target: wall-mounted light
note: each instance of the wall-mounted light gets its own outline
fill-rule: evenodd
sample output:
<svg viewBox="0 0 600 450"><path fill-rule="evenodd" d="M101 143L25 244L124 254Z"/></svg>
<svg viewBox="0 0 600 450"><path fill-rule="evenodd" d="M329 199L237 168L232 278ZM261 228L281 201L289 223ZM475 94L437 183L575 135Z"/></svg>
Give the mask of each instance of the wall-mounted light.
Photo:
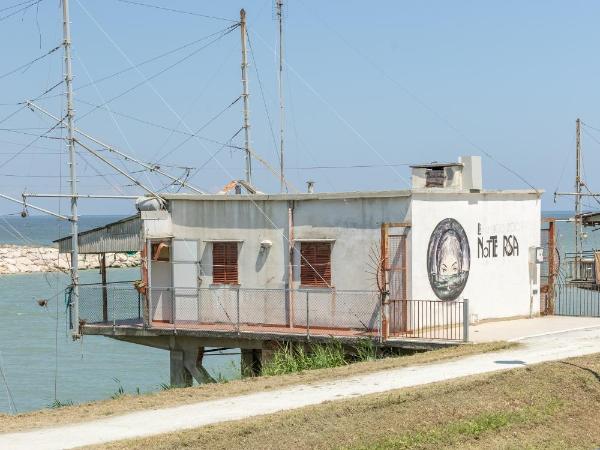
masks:
<svg viewBox="0 0 600 450"><path fill-rule="evenodd" d="M260 251L263 252L264 252L271 248L272 244L272 241L268 240L262 240L260 244Z"/></svg>

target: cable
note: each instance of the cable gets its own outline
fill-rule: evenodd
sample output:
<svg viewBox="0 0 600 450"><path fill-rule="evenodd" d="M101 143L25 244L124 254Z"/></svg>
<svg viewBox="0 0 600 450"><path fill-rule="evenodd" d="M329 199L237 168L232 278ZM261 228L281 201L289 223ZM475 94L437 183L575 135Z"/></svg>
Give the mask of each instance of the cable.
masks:
<svg viewBox="0 0 600 450"><path fill-rule="evenodd" d="M212 160L225 148L226 144L224 144L212 154L211 154L209 158L196 169L195 173L196 173L203 168ZM234 134L227 142L231 142L234 138L238 136L239 134L243 129L243 127L242 127L235 133Z"/></svg>
<svg viewBox="0 0 600 450"><path fill-rule="evenodd" d="M95 80L78 87L74 88L74 92L84 89L95 84L96 85L130 71L170 55L195 44L203 41L221 33L228 29L226 28L194 40L178 47L148 59L141 62ZM58 95L48 96L43 98L44 100L54 98L63 94L56 94Z"/></svg>
<svg viewBox="0 0 600 450"><path fill-rule="evenodd" d="M396 79L392 77L368 56L363 53L356 48L338 32L332 28L319 16L315 14L324 26L346 44L348 47L365 60L382 75L390 81L398 86L411 98L422 107L428 111L473 147L485 155L497 164L515 176L539 194L539 190L517 172L498 160L490 153L472 140L447 119L427 104ZM296 71L288 65L288 66L294 73Z"/></svg>
<svg viewBox="0 0 600 450"><path fill-rule="evenodd" d="M90 86L94 84L98 84L107 80L115 77L155 61L164 57L172 54L217 35L227 30L229 28L225 28L216 32L195 40L173 49L166 52L143 61L139 63L134 66L130 66L126 68L109 75L102 77L98 79L78 87L74 89L75 92Z"/></svg>
<svg viewBox="0 0 600 450"><path fill-rule="evenodd" d="M60 49L63 46L57 46L46 53L36 58L31 61L20 66L12 70L1 75L0 74L0 79L2 79L15 73L24 68L28 68L36 62L50 55Z"/></svg>
<svg viewBox="0 0 600 450"><path fill-rule="evenodd" d="M38 5L42 1L44 0L35 0L27 5L15 11L4 16L0 17L0 21L2 21L11 17L17 14L22 11L25 11L32 7ZM6 9L10 9L13 7L8 7L10 8L6 8Z"/></svg>
<svg viewBox="0 0 600 450"><path fill-rule="evenodd" d="M62 178L62 175L22 175L16 174L0 173L0 176L4 177L25 178L44 178L49 179ZM77 178L87 178L102 177L111 175L115 175L112 173L103 174L99 173L95 175L78 175Z"/></svg>
<svg viewBox="0 0 600 450"><path fill-rule="evenodd" d="M3 369L4 363L2 358L2 354L0 351L0 374L3 380L7 394L7 399L9 403L9 411L14 411L15 415L17 413L17 409L11 392L5 375L4 368Z"/></svg>
<svg viewBox="0 0 600 450"><path fill-rule="evenodd" d="M190 133L165 126L157 123L142 119L120 112L111 109L112 114L116 115L144 124L158 128L175 133L184 135L192 137L197 137L212 143L220 145L227 145L222 142L212 139ZM99 107L100 108L105 109L105 107L101 105L97 105L79 98L75 100L89 106ZM229 146L237 149L242 149L242 147L234 146Z"/></svg>
<svg viewBox="0 0 600 450"><path fill-rule="evenodd" d="M148 4L140 2L136 2L127 0L117 0L118 2L123 3L140 6L177 13L195 16L217 20L232 22L238 22L234 20L221 17L208 15L187 11L163 7L156 5Z"/></svg>
<svg viewBox="0 0 600 450"><path fill-rule="evenodd" d="M195 111L194 107L204 95L208 88L222 71L224 67L236 50L235 48L232 48L225 56L215 70L207 80L194 98L189 104L187 109L182 116L184 118L188 116L190 112ZM164 149L171 140L174 134L172 130L169 134L153 152L152 159L155 159ZM175 126L175 129L180 131L181 121L178 121Z"/></svg>
<svg viewBox="0 0 600 450"><path fill-rule="evenodd" d="M285 65L305 86L308 90L333 112L334 115L351 131L375 154L386 164L388 164L387 160L384 157L357 129L335 108L309 83L286 61L284 60ZM270 46L258 33L254 32L265 46L274 54L277 54ZM395 173L397 177L410 186L409 181L396 170L392 167L393 172Z"/></svg>
<svg viewBox="0 0 600 450"><path fill-rule="evenodd" d="M240 100L243 97L240 95L233 101L204 124L200 128L194 132L188 135L188 137L181 142L158 159L156 161L157 163L161 161L168 156L180 148L194 137L198 137L198 134L216 120ZM223 144L224 146L229 144Z"/></svg>
<svg viewBox="0 0 600 450"><path fill-rule="evenodd" d="M274 131L264 92L262 84L254 54L252 43L249 35L247 31L246 32L250 53L253 65L255 70L263 104L267 118L273 144L273 149L275 156L278 161L280 160L280 156L277 150L278 148Z"/></svg>
<svg viewBox="0 0 600 450"><path fill-rule="evenodd" d="M128 139L117 120L115 118L110 107L106 104L104 96L101 93L97 85L94 83L94 88L101 102L105 102L106 108L110 115L112 121L115 125L119 133L123 139L129 151L135 155L135 152L132 147ZM88 78L91 80L91 76L83 60L77 55L76 56L85 72ZM148 182L153 189L155 188L148 174L144 173L145 177ZM124 161L121 161L121 165L127 170L126 166Z"/></svg>
<svg viewBox="0 0 600 450"><path fill-rule="evenodd" d="M35 136L41 138L53 140L61 140L64 138L50 136L40 135L35 133L31 133L23 131L16 130L10 129L0 129L0 131L8 132L18 134L29 136Z"/></svg>
<svg viewBox="0 0 600 450"><path fill-rule="evenodd" d="M21 2L11 6L0 9L0 12L4 12L4 11L18 7L31 2L35 0L27 0L22 2Z"/></svg>
<svg viewBox="0 0 600 450"><path fill-rule="evenodd" d="M40 139L52 131L59 126L62 121L58 122L50 128L43 134L38 136L33 140L22 148L21 150L17 152L11 157L4 161L5 162L0 163L0 168L4 167L6 165L20 155L27 149ZM63 119L64 121L64 116Z"/></svg>
<svg viewBox="0 0 600 450"><path fill-rule="evenodd" d="M5 122L17 114L21 111L27 107L25 106L21 106L21 107L11 113L3 118L4 119L0 119L0 124L4 123Z"/></svg>
<svg viewBox="0 0 600 450"><path fill-rule="evenodd" d="M227 35L233 31L238 26L237 24L228 28L217 37L205 45L191 52L184 57L171 64L165 68L157 72L131 87L117 95L112 97L100 106L104 106L125 95L154 79L171 69L182 63ZM78 121L80 121L101 107L99 106L78 117Z"/></svg>
<svg viewBox="0 0 600 450"><path fill-rule="evenodd" d="M113 181L109 180L108 176L115 176L115 174L101 174L99 170L92 164L88 161L86 156L82 153L78 154L89 169L90 168L98 174L96 175L102 177L105 182L117 192L121 194L125 194L122 188L115 183ZM80 177L81 175L77 176Z"/></svg>
<svg viewBox="0 0 600 450"><path fill-rule="evenodd" d="M79 0L76 0L79 5L88 16L93 20L96 25L127 60L131 61L130 59L116 43L110 37L106 32L81 3ZM164 104L180 121L191 133L192 129L184 122L182 117L178 114L164 98L154 87L152 83L148 83L151 88ZM249 199L252 203L260 212L264 216L266 220L270 222L274 229L278 230L277 226L273 221L255 201L250 197ZM229 176L233 178L231 174L222 166L218 159L215 160L226 173ZM285 235L281 229L279 231L283 239L284 239L290 244L289 240ZM305 260L309 267L314 268L307 259L300 254L300 258ZM329 283L321 277L327 286L331 287ZM143 73L138 68L138 72L145 77ZM295 252L295 247L291 247ZM199 145L202 145L201 141Z"/></svg>

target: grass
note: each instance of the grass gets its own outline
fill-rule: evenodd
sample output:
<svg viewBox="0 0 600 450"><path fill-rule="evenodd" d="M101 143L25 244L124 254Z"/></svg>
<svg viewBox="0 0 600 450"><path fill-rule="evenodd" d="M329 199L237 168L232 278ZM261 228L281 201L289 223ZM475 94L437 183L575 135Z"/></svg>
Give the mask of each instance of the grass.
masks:
<svg viewBox="0 0 600 450"><path fill-rule="evenodd" d="M126 395L125 389L124 388L121 382L118 378L113 378L113 380L117 385L117 390L111 395L111 399L118 399Z"/></svg>
<svg viewBox="0 0 600 450"><path fill-rule="evenodd" d="M54 409L67 407L69 406L73 406L74 404L75 403L71 400L65 401L64 402L57 399L55 399L52 403L48 405L48 408Z"/></svg>
<svg viewBox="0 0 600 450"><path fill-rule="evenodd" d="M423 364L480 353L502 350L518 346L516 343L496 342L491 343L467 345L442 349L406 356L359 362L338 367L306 371L278 376L264 376L231 381L227 383L205 385L188 388L173 388L166 384L161 386L159 391L138 395L125 394L116 398L62 407L58 409L45 409L16 415L0 414L0 432L4 433L48 426L55 426L108 417L145 409L160 408L198 402L220 398L283 388L295 385L347 377L369 372L392 369L412 365Z"/></svg>
<svg viewBox="0 0 600 450"><path fill-rule="evenodd" d="M141 439L117 442L93 448L156 450L184 448L195 449L273 449L286 448L386 450L391 449L488 448L492 449L537 448L551 449L578 448L599 448L600 439L600 353L589 356L476 376L313 406L285 412Z"/></svg>
<svg viewBox="0 0 600 450"><path fill-rule="evenodd" d="M347 364L344 348L339 341L334 341L330 343L318 345L312 345L307 349L301 345L286 344L275 351L271 359L262 367L261 374L265 376L270 376L281 375L310 370L338 367Z"/></svg>
<svg viewBox="0 0 600 450"><path fill-rule="evenodd" d="M266 376L274 376L320 369L340 367L351 363L373 361L378 358L377 349L371 339L364 339L359 341L350 348L345 348L340 341L335 340L326 344L314 344L306 347L302 345L285 344L275 351L272 357L261 369L261 375Z"/></svg>

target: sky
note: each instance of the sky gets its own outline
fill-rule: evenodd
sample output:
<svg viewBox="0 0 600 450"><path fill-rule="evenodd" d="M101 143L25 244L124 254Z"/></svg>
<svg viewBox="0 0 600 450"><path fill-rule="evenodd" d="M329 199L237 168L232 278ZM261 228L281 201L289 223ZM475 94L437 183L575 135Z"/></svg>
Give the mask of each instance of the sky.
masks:
<svg viewBox="0 0 600 450"><path fill-rule="evenodd" d="M581 117L584 180L592 191L600 187L592 172L600 162L600 61L595 48L600 40L600 2L590 1L368 1L285 0L284 5L284 43L285 165L289 191L306 191L306 180L315 181L317 192L401 189L408 188L409 164L437 161L454 161L461 155L482 155L485 189L544 189L543 210L572 210L573 197L552 198L555 191L573 191L575 163L575 119ZM189 174L188 182L207 192L217 192L231 180L244 178L240 58L240 30L234 27L242 7L247 11L249 45L250 127L252 148L267 165L253 159L253 183L263 192L279 192L278 149L280 119L278 97L277 24L273 0L236 1L139 0L147 6L116 0L70 0L72 33L75 115L77 128L120 151L155 165L177 177ZM45 134L57 122L18 103L40 96L63 79L63 54L60 48L32 64L13 71L62 44L62 12L59 0L38 0L11 8L24 0L3 0L0 4L0 174L0 193L19 197L26 192L68 193L69 187L65 132L60 126ZM144 191L82 147L78 147L78 189L81 193L137 195ZM80 136L89 147L152 190L178 191L166 178L150 173ZM81 214L126 214L135 211L132 200L80 200ZM60 84L34 102L58 118L65 114L65 84ZM68 200L34 199L31 203L63 213L68 212ZM1 199L0 214L18 214L22 207ZM584 209L600 206L587 199Z"/></svg>

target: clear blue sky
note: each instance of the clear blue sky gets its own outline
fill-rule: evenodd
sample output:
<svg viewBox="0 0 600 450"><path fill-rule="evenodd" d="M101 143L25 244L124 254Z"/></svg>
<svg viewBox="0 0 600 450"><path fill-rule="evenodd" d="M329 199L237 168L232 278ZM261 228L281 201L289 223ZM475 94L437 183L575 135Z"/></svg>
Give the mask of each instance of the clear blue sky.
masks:
<svg viewBox="0 0 600 450"><path fill-rule="evenodd" d="M572 190L574 172L575 118L600 129L600 62L598 58L600 3L593 1L341 1L289 0L285 2L286 53L287 67L285 77L288 180L302 192L308 179L314 180L318 191L405 189L409 169L401 164L457 159L460 154L481 154L481 148L539 188L545 189L544 209L571 209L572 198L552 202L554 189ZM243 153L235 148L222 148L213 161L210 157L221 145L193 139L182 145L187 136L151 126L99 109L82 118L91 107L82 102L100 104L137 85L205 45L209 39L95 85L84 85L228 27L232 22L164 11L110 0L71 0L77 127L144 160L152 162L165 155L162 164L197 167L191 182L208 191L216 191L233 178L243 178ZM108 104L112 111L183 131L199 129L240 95L240 35L237 29L201 51ZM256 74L257 67L276 139L278 131L276 28L273 0L242 1L140 0L149 3L237 21L240 7L247 9L250 38L256 62L250 68L252 142L255 151L276 168L278 161ZM61 140L41 139L6 164L8 160L36 137L21 133L41 133L53 123L26 109L0 125L0 141L0 192L19 196L22 191L67 192L66 161ZM0 76L57 46L61 40L61 9L57 0L41 0L40 6L1 20L17 8L0 12ZM18 107L9 105L37 96L62 78L62 51L57 51L25 70L0 79L0 120ZM102 163L88 156L79 160L80 191L97 193L140 192ZM202 130L200 136L225 143L241 127L242 113L239 101ZM600 132L586 126L583 136L584 166L590 188L600 190L592 171L600 162ZM488 188L527 188L527 184L484 155L484 185ZM133 211L131 201L80 201L83 214L126 213ZM278 179L255 160L254 183L263 191L277 192ZM54 97L38 102L59 116L64 98ZM394 168L316 169L309 167L395 164ZM141 180L160 189L165 180L136 173ZM16 213L20 206L0 201L0 213ZM35 202L57 210L57 200ZM0 10L20 2L16 0L3 0ZM241 133L232 143L242 145ZM49 95L64 92L61 85ZM66 211L69 203L62 201L61 210Z"/></svg>

